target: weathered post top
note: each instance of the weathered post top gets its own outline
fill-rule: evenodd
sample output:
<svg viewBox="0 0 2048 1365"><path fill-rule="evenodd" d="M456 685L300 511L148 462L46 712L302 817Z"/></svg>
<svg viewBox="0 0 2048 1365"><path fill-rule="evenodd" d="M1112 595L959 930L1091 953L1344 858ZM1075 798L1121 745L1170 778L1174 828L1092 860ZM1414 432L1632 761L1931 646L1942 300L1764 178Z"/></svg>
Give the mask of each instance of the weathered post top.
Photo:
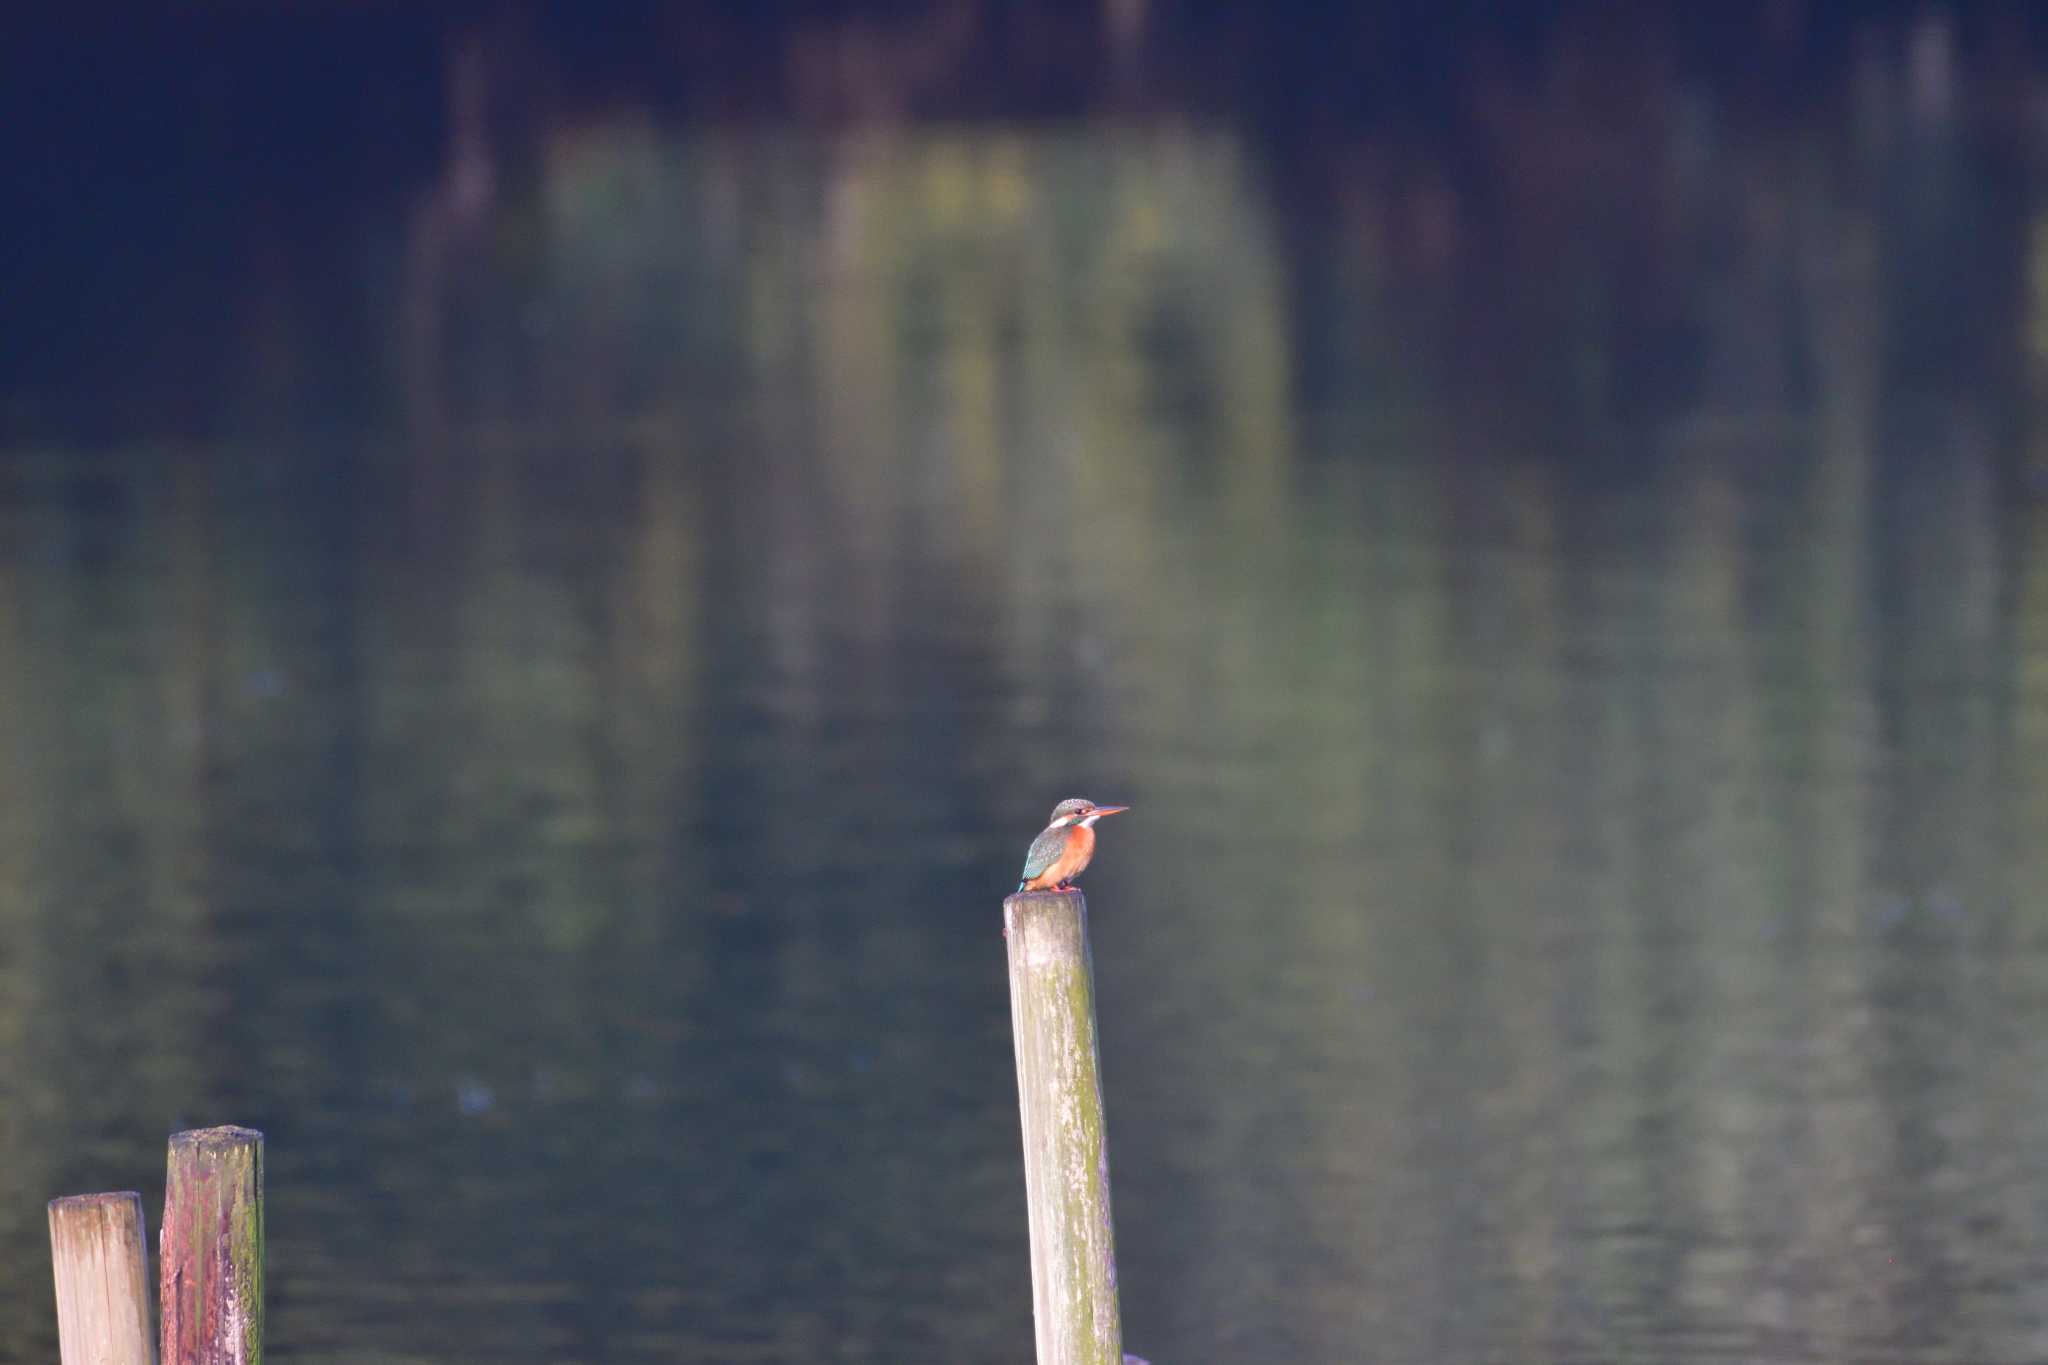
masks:
<svg viewBox="0 0 2048 1365"><path fill-rule="evenodd" d="M165 1203L160 1242L160 1302L163 1365L257 1365L262 1360L264 1323L263 1135L255 1130L230 1126L180 1132L170 1138Z"/></svg>
<svg viewBox="0 0 2048 1365"><path fill-rule="evenodd" d="M1032 963L1040 965L1078 960L1093 966L1086 934L1086 899L1078 889L1065 891L1033 891L1014 893L1004 900L1005 931L1014 950L1021 936Z"/></svg>
<svg viewBox="0 0 2048 1365"><path fill-rule="evenodd" d="M1037 1365L1122 1365L1123 1359L1095 1002L1084 895L1073 891L1015 893L1003 902L1029 1216Z"/></svg>
<svg viewBox="0 0 2048 1365"><path fill-rule="evenodd" d="M61 1365L155 1365L155 1342L152 1338L141 1200L137 1193L125 1191L61 1197L48 1203Z"/></svg>
<svg viewBox="0 0 2048 1365"><path fill-rule="evenodd" d="M263 1135L259 1130L233 1125L223 1125L207 1128L177 1131L170 1135L171 1147L222 1151L242 1148L252 1143L260 1145Z"/></svg>

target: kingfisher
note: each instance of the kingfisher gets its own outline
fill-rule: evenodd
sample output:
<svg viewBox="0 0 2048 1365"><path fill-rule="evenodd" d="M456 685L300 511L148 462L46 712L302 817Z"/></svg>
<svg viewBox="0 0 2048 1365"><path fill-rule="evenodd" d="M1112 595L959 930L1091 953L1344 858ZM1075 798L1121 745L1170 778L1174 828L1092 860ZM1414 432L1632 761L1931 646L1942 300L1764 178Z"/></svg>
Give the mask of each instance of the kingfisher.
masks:
<svg viewBox="0 0 2048 1365"><path fill-rule="evenodd" d="M1099 806L1086 799L1074 798L1061 801L1053 810L1049 824L1031 843L1017 890L1066 890L1089 864L1097 841L1093 827L1101 817L1129 810L1129 806Z"/></svg>

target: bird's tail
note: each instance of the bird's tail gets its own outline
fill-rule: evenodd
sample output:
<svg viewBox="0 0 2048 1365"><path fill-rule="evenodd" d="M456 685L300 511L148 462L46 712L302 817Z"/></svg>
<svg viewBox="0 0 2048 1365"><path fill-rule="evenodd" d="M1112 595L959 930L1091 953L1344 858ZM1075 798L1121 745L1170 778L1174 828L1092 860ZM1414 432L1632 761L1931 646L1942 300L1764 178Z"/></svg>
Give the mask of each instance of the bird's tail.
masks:
<svg viewBox="0 0 2048 1365"><path fill-rule="evenodd" d="M1015 892L1022 892L1026 889L1029 879L1026 878L1019 881Z"/></svg>

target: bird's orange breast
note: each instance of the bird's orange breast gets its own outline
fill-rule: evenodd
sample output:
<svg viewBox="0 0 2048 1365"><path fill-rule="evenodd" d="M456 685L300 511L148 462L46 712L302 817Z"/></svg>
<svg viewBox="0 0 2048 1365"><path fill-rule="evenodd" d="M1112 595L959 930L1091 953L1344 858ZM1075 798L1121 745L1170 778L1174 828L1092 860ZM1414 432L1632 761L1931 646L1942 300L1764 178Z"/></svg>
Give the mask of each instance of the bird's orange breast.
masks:
<svg viewBox="0 0 2048 1365"><path fill-rule="evenodd" d="M1096 841L1095 831L1084 826L1074 826L1069 832L1060 856L1045 874L1047 885L1058 885L1069 881L1083 870L1092 858Z"/></svg>

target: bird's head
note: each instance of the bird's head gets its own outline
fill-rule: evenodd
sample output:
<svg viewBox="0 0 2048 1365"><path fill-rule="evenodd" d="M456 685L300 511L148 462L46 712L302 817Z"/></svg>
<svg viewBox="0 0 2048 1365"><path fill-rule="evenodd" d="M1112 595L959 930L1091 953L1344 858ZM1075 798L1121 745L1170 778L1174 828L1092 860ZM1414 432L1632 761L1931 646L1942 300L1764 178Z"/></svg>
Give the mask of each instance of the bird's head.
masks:
<svg viewBox="0 0 2048 1365"><path fill-rule="evenodd" d="M1074 798L1061 801L1054 809L1049 823L1050 827L1092 827L1099 818L1128 810L1127 806L1099 806L1087 799Z"/></svg>

